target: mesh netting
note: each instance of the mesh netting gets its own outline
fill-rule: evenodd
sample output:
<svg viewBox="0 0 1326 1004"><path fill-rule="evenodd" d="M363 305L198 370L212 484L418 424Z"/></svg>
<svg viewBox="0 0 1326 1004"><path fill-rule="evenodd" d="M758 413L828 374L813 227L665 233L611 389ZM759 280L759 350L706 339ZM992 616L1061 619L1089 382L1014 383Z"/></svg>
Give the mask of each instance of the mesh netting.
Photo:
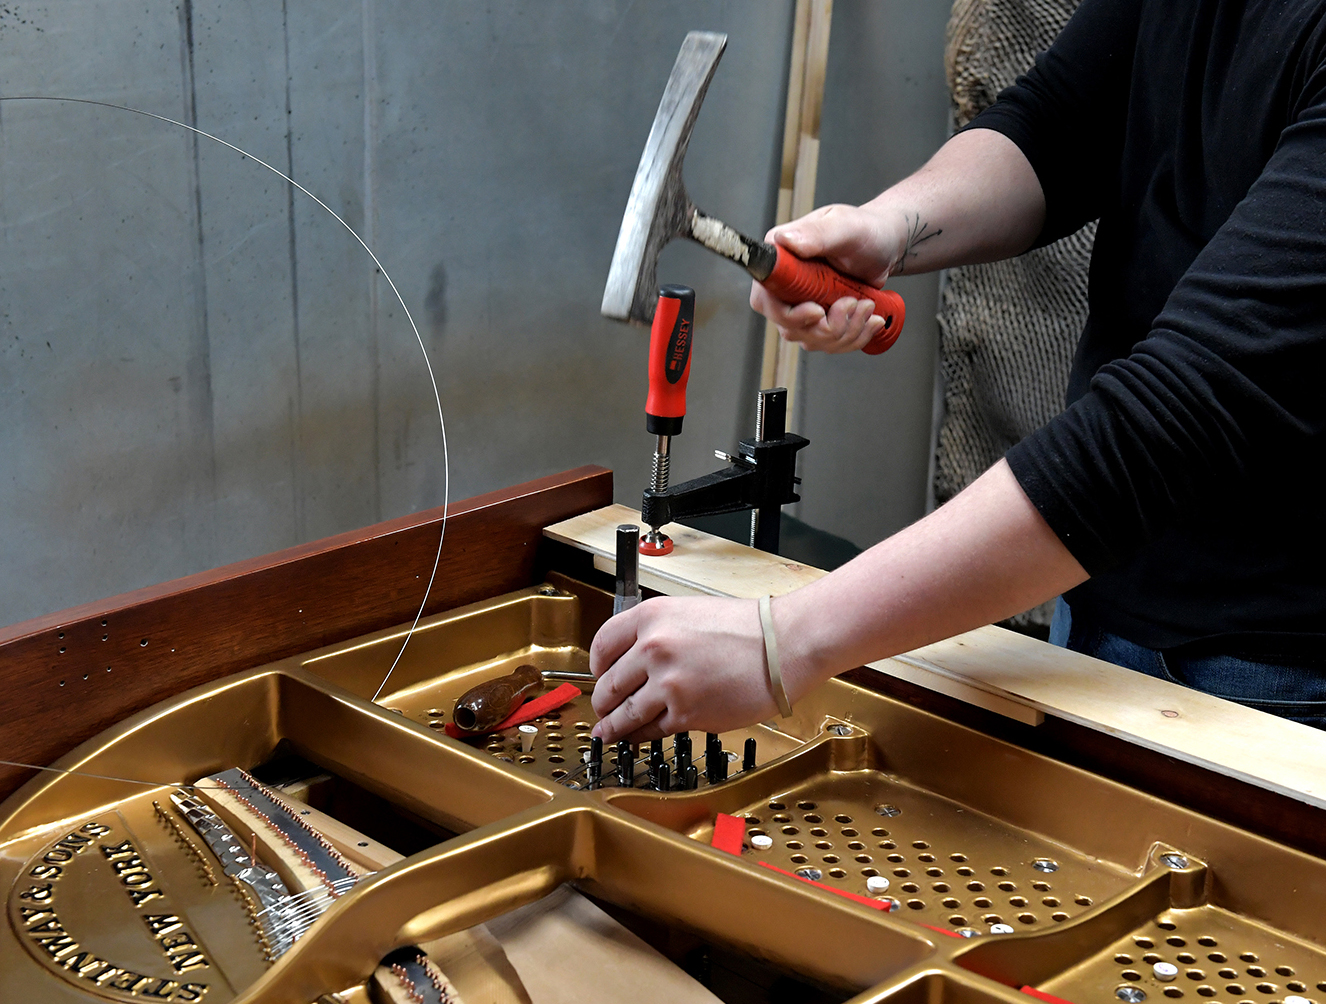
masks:
<svg viewBox="0 0 1326 1004"><path fill-rule="evenodd" d="M1008 261L948 269L938 315L945 412L938 433L935 481L936 502L946 502L1004 455L1007 449L1062 410L1071 360L1087 314L1087 276L1095 223L1062 240ZM955 0L948 26L946 68L958 128L966 124L1033 63L1035 54L1048 46L1075 8L1079 0ZM1052 607L1048 603L1012 619L1015 626L1048 625Z"/></svg>

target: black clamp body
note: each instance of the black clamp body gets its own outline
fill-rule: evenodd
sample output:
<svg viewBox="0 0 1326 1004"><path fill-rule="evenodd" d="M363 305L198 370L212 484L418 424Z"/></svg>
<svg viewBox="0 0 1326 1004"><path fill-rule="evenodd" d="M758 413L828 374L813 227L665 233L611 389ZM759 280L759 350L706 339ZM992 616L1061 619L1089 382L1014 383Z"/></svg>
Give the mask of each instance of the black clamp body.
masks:
<svg viewBox="0 0 1326 1004"><path fill-rule="evenodd" d="M778 549L780 508L799 499L795 489L800 480L795 477L796 453L810 443L808 439L785 431L787 391L782 388L761 391L757 436L740 442L737 456L727 457L732 463L729 467L659 491L646 488L642 503L642 521L652 527L659 527L679 519L755 509L759 515L754 525L752 546L773 553Z"/></svg>

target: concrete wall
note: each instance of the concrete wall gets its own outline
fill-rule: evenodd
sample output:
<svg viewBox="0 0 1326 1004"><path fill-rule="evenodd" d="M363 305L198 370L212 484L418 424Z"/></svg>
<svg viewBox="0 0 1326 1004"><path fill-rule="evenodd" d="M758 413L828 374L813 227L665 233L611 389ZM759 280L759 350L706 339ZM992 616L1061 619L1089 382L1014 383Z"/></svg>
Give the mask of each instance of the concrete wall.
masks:
<svg viewBox="0 0 1326 1004"><path fill-rule="evenodd" d="M448 425L452 500L590 461L614 467L621 501L638 501L652 445L642 426L646 333L598 317L602 284L636 163L678 45L690 27L727 31L730 44L698 123L685 170L696 203L748 230L762 233L772 219L790 23L791 0L429 3L418 0L194 0L186 3L69 1L0 11L0 96L55 95L112 101L198 124L298 178L367 239L402 292L431 354ZM0 624L441 503L445 487L435 407L413 334L391 292L358 245L324 211L246 158L151 119L84 105L3 101L0 116ZM934 285L908 279L910 341L879 360L813 360L807 367L806 519L865 544L920 513L930 404ZM943 137L942 26L948 5L837 1L819 198L862 199L920 160ZM741 272L691 245L666 250L659 278L695 285L700 303L686 432L676 442L676 478L711 469L713 447L731 448L751 427L760 335Z"/></svg>

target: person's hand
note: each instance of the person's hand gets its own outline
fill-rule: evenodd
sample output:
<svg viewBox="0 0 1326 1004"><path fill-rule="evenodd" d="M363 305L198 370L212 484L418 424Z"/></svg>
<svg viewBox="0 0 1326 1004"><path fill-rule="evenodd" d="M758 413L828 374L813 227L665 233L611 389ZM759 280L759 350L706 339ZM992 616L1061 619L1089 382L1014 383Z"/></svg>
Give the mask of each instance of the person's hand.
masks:
<svg viewBox="0 0 1326 1004"><path fill-rule="evenodd" d="M907 242L902 221L866 208L847 205L827 205L795 221L770 230L765 239L777 243L802 259L824 259L842 272L879 288L889 275ZM799 342L808 350L835 353L852 352L865 346L882 328L885 320L873 312L873 302L846 297L835 302L827 312L815 303L787 304L773 296L759 282L752 282L750 305L775 323L784 339Z"/></svg>
<svg viewBox="0 0 1326 1004"><path fill-rule="evenodd" d="M768 678L757 601L740 599L657 597L609 619L596 634L590 650L590 669L598 677L591 702L600 719L592 733L609 743L624 739L639 743L684 731L722 732L774 717L778 711Z"/></svg>

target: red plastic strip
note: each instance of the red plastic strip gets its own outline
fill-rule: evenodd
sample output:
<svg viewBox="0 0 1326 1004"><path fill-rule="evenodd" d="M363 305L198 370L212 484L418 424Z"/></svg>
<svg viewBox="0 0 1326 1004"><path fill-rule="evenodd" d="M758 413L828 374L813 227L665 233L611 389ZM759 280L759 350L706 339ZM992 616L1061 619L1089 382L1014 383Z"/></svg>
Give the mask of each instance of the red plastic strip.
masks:
<svg viewBox="0 0 1326 1004"><path fill-rule="evenodd" d="M957 938L961 938L962 936L951 930L923 923L917 922L922 926L942 934Z"/></svg>
<svg viewBox="0 0 1326 1004"><path fill-rule="evenodd" d="M458 739L472 738L507 729L531 720L558 708L581 696L583 692L572 683L564 683L552 691L526 702L493 729L480 732L461 731L451 721L446 724L445 731L448 736Z"/></svg>
<svg viewBox="0 0 1326 1004"><path fill-rule="evenodd" d="M809 884L861 904L887 913L891 908L890 900L877 900L840 889L815 881L785 870L764 861L758 861L759 865L775 872Z"/></svg>
<svg viewBox="0 0 1326 1004"><path fill-rule="evenodd" d="M736 855L741 855L744 840L746 823L744 819L720 812L716 818L711 844L715 848Z"/></svg>
<svg viewBox="0 0 1326 1004"><path fill-rule="evenodd" d="M1037 989L1029 985L1025 985L1020 988L1022 993L1029 995L1042 1001L1046 1004L1071 1004L1071 1002L1059 997Z"/></svg>

